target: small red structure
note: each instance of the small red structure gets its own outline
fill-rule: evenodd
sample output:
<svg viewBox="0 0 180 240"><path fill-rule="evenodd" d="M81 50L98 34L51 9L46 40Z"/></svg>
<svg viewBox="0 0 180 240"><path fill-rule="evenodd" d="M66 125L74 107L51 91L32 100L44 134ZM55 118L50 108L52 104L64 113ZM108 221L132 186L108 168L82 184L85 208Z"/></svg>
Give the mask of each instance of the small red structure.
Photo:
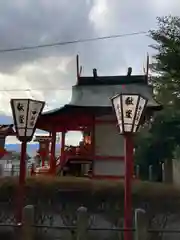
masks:
<svg viewBox="0 0 180 240"><path fill-rule="evenodd" d="M147 116L151 115L153 111L161 109L161 106L153 100L152 87L148 85L148 77L145 75L132 75L128 71L128 74L124 76L98 76L96 68L93 71L93 76L80 76L79 67L79 62L77 56L77 81L76 85L72 87L72 97L70 103L61 108L46 112L39 117L38 128L51 133L52 140L51 145L51 151L50 168L51 174L55 174L57 169L62 169L64 173L68 171L69 168L74 169L73 176L77 170L82 172L82 167L75 167L72 165L86 165L86 172L91 172L91 176L94 178L107 178L114 179L124 177L124 146L123 137L118 133L116 117L113 111L110 98L116 94L123 92L130 93L138 93L143 95L148 99L147 110ZM67 131L82 131L85 139L80 143L78 147L72 147L66 148L65 143L65 135ZM56 161L55 152L56 132L61 132L61 148L59 161Z"/></svg>
<svg viewBox="0 0 180 240"><path fill-rule="evenodd" d="M5 148L5 141L7 136L15 136L15 133L13 129L13 124L8 124L10 125L0 125L0 160L7 152Z"/></svg>
<svg viewBox="0 0 180 240"><path fill-rule="evenodd" d="M39 144L39 148L37 152L37 155L39 155L41 162L43 168L45 166L45 162L49 160L49 152L51 140L51 136L36 136L36 139L35 137L34 142L38 142Z"/></svg>
<svg viewBox="0 0 180 240"><path fill-rule="evenodd" d="M34 165L33 164L31 175L36 174L42 174L49 173L49 163L50 155L49 151L52 138L50 137L52 136L36 136L34 140L34 142L38 142L39 144L39 149L37 151L36 160L38 157L39 161L39 167L38 167L34 169Z"/></svg>

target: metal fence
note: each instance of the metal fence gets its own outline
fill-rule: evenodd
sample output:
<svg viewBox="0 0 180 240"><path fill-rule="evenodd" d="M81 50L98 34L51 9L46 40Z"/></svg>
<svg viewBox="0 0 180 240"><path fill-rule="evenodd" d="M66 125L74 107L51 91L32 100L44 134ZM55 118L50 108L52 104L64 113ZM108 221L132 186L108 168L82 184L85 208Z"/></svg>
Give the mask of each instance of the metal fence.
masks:
<svg viewBox="0 0 180 240"><path fill-rule="evenodd" d="M179 240L180 238L180 229L149 229L147 230L148 234L147 233L148 239L146 240Z"/></svg>
<svg viewBox="0 0 180 240"><path fill-rule="evenodd" d="M11 221L6 222L6 224L0 224L0 239L13 240L17 240L21 239L26 240L37 240L41 239L46 240L95 240L93 239L102 240L124 240L124 232L129 231L132 235L132 240L180 240L180 229L156 228L151 229L146 225L148 221L145 221L146 215L143 211L139 210L135 211L135 215L139 217L135 217L134 228L132 229L125 229L122 227L118 227L114 225L114 227L106 227L108 226L99 227L99 224L94 227L91 224L87 210L84 206L77 209L76 216L77 216L76 221L74 221L72 225L66 224L63 225L61 221L56 225L35 224L35 219L33 214L32 214L34 210L33 206L28 206L23 209L29 212L24 213L23 224L21 225L17 225ZM69 218L72 216L68 215L67 218Z"/></svg>
<svg viewBox="0 0 180 240"><path fill-rule="evenodd" d="M132 235L132 240L179 240L180 238L180 230L174 229L151 229L147 230L147 233L146 238L140 238L142 237L137 238L136 232L135 234L136 229L127 230L123 228L88 228L86 236L81 240L95 240L93 239L102 240L124 240L124 232L126 231L130 231ZM77 240L77 228L73 226L71 227L59 227L39 226L35 226L35 233L36 237L43 238L43 240Z"/></svg>
<svg viewBox="0 0 180 240"><path fill-rule="evenodd" d="M90 228L86 229L86 232L76 226L64 226L64 227L56 226L50 227L52 226L41 226L35 225L37 226L33 226L33 234L32 238L28 238L27 240L34 240L38 239L49 240L92 240L96 239L101 240L123 240L124 238L124 233L125 229L121 228L111 229L113 228ZM5 224L7 225L0 225L0 239L13 240L15 240L22 239L22 233L22 226L15 225L11 225ZM132 234L133 239L135 239L134 233L136 229L131 229L133 230L129 230ZM23 239L24 240L27 238L23 238Z"/></svg>
<svg viewBox="0 0 180 240"><path fill-rule="evenodd" d="M99 240L124 240L124 232L128 230L121 228L114 228L116 229L108 228L88 228L86 232L79 232L78 226L63 226L65 227L55 226L52 227L48 226L40 226L36 225L38 226L33 226L34 232L32 238L28 238L28 240L34 240L38 239L49 240L92 240L96 239ZM132 240L180 240L180 230L172 229L151 229L147 230L147 234L146 237L141 237L137 238L136 229L129 230L132 235ZM21 239L22 233L22 226L12 225L0 225L0 239L12 240L16 240ZM23 240L27 240L24 237Z"/></svg>

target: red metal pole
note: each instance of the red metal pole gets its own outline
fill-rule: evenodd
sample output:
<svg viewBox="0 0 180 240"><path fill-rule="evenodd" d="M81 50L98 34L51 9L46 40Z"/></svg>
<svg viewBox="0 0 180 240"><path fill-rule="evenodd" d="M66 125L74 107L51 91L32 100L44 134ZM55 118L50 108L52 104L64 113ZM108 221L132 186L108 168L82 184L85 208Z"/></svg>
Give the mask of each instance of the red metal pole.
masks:
<svg viewBox="0 0 180 240"><path fill-rule="evenodd" d="M25 141L21 143L21 152L20 165L19 182L18 190L17 203L17 212L18 210L17 217L17 222L20 223L22 222L22 213L24 202L24 190L26 174L26 154L27 142Z"/></svg>
<svg viewBox="0 0 180 240"><path fill-rule="evenodd" d="M128 229L132 229L132 184L133 166L133 143L132 134L126 134L125 137L125 186L124 205L124 229L125 227L124 236L124 240L132 240L132 231L128 231Z"/></svg>
<svg viewBox="0 0 180 240"><path fill-rule="evenodd" d="M32 164L31 171L31 176L35 175L34 174L34 167L35 169L34 164Z"/></svg>
<svg viewBox="0 0 180 240"><path fill-rule="evenodd" d="M45 153L43 151L41 154L42 166L43 168L45 165Z"/></svg>
<svg viewBox="0 0 180 240"><path fill-rule="evenodd" d="M51 149L51 153L50 166L50 174L55 175L56 169L56 162L55 153L56 139L56 133L54 130L52 133Z"/></svg>
<svg viewBox="0 0 180 240"><path fill-rule="evenodd" d="M96 152L95 145L96 145L95 140L96 136L95 138L95 134L96 120L94 114L92 118L92 122L91 137L91 141L92 153L92 157L93 163L92 161L91 170L93 171L90 171L89 177L93 178L94 174L93 169L94 171L93 166L95 159Z"/></svg>
<svg viewBox="0 0 180 240"><path fill-rule="evenodd" d="M61 136L61 154L60 158L61 162L61 166L63 166L65 162L65 136L66 132L64 131L62 131Z"/></svg>

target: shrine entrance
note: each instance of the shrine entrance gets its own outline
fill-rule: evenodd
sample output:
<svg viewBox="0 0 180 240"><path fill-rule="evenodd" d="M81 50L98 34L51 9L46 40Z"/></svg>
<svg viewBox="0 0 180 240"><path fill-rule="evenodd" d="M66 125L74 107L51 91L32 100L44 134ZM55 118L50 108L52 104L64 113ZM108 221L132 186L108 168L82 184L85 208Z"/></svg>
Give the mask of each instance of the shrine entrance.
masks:
<svg viewBox="0 0 180 240"><path fill-rule="evenodd" d="M92 142L91 140L91 136L90 132L84 131L82 133L82 138L78 143L76 146L69 145L65 145L64 156L65 154L65 160L61 170L63 176L71 176L84 177L88 177L92 169L92 164L93 160L91 156L91 147Z"/></svg>

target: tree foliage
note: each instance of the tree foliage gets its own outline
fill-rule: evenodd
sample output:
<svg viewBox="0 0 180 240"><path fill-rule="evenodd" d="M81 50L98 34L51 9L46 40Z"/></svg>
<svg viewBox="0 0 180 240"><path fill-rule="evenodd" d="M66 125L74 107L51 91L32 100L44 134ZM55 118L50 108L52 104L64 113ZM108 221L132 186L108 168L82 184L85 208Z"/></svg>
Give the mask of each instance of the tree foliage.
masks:
<svg viewBox="0 0 180 240"><path fill-rule="evenodd" d="M180 69L179 65L180 61L180 17L175 17L170 16L166 17L158 18L158 30L150 31L150 35L156 43L150 47L156 50L156 54L153 57L153 71L159 76L153 77L153 83L157 92L157 98L161 101L163 105L169 105L170 104L174 106L179 102L180 98Z"/></svg>
<svg viewBox="0 0 180 240"><path fill-rule="evenodd" d="M157 18L158 22L158 29L156 30L150 31L150 37L154 40L154 44L151 46L156 52L153 58L152 69L153 73L152 81L155 91L155 97L163 106L163 110L155 115L154 120L150 128L143 129L143 131L138 135L137 140L136 160L138 164L140 164L143 170L147 172L147 165L154 165L155 169L159 167L159 162L163 162L164 160L173 158L174 150L178 144L180 146L180 136L179 132L180 128L180 61L180 17L167 16L165 17Z"/></svg>

